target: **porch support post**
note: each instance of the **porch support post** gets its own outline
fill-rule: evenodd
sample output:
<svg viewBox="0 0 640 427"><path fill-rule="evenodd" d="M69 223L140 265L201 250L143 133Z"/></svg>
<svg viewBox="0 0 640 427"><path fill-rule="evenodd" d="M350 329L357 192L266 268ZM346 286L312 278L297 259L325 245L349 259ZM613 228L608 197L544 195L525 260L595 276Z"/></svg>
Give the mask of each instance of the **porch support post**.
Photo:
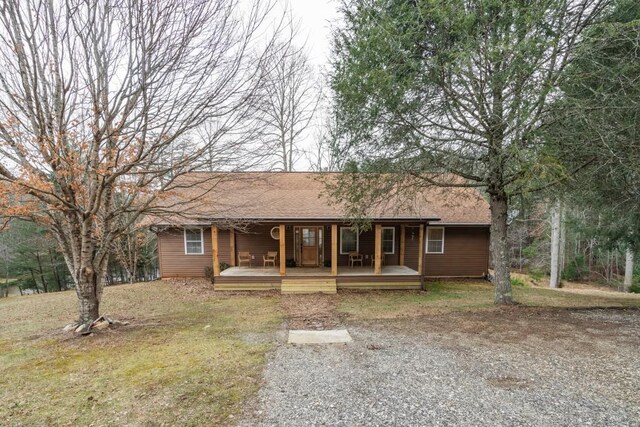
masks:
<svg viewBox="0 0 640 427"><path fill-rule="evenodd" d="M231 227L229 231L230 239L230 266L233 267L236 265L235 241L235 230Z"/></svg>
<svg viewBox="0 0 640 427"><path fill-rule="evenodd" d="M280 223L279 228L279 246L280 266L280 270L279 272L281 276L286 276L286 248L285 241L286 243L285 229L285 225Z"/></svg>
<svg viewBox="0 0 640 427"><path fill-rule="evenodd" d="M399 261L399 265L404 266L405 264L405 235L406 231L405 228L405 224L401 224L400 229L400 244Z"/></svg>
<svg viewBox="0 0 640 427"><path fill-rule="evenodd" d="M421 276L423 275L424 252L424 235L425 231L424 224L420 224L419 233L419 240L418 263L418 271Z"/></svg>
<svg viewBox="0 0 640 427"><path fill-rule="evenodd" d="M375 244L374 267L374 274L381 274L382 249L382 228L381 224L375 224Z"/></svg>
<svg viewBox="0 0 640 427"><path fill-rule="evenodd" d="M332 224L331 227L331 276L337 276L338 272L338 228L337 224Z"/></svg>
<svg viewBox="0 0 640 427"><path fill-rule="evenodd" d="M220 276L219 250L218 243L218 227L212 224L211 228L212 244L212 253L213 271L214 277Z"/></svg>

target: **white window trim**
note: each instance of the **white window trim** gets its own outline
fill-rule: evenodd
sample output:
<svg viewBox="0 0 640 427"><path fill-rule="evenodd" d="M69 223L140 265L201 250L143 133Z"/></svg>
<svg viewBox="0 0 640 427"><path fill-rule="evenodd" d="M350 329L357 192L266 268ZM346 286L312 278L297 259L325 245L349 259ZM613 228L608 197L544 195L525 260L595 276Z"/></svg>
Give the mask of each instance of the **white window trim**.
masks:
<svg viewBox="0 0 640 427"><path fill-rule="evenodd" d="M203 255L204 253L204 239L203 228L201 227L185 227L183 231L184 249L184 250L185 255ZM197 253L188 253L187 248L187 230L199 230L200 234L201 252Z"/></svg>
<svg viewBox="0 0 640 427"><path fill-rule="evenodd" d="M392 241L392 248L391 252L382 252L385 254L395 254L395 227L382 227L381 230L382 237L384 236L384 231L385 229L389 229L392 230L393 234ZM384 239L382 238L382 243L384 243Z"/></svg>
<svg viewBox="0 0 640 427"><path fill-rule="evenodd" d="M428 254L443 254L444 252L445 238L445 227L427 227L426 238L425 245L426 245L425 249L425 253ZM438 252L429 251L429 230L432 230L431 229L435 230L437 229L441 229L442 231L442 245L441 250L442 251Z"/></svg>
<svg viewBox="0 0 640 427"><path fill-rule="evenodd" d="M343 255L347 255L352 251L344 252L343 249L343 244L342 231L345 229L354 231L356 234L356 252L359 252L359 233L354 228L350 227L340 227L340 234L339 236L340 240L339 244L340 248L340 254Z"/></svg>

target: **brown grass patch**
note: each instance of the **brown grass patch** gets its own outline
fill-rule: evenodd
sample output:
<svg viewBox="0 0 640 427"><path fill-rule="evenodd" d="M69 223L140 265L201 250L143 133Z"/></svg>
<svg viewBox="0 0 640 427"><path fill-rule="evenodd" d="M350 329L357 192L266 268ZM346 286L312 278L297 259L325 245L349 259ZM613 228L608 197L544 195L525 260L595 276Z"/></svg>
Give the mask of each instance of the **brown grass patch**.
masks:
<svg viewBox="0 0 640 427"><path fill-rule="evenodd" d="M277 298L272 295L217 295L206 283L189 281L185 283L157 282L105 288L102 311L117 319L130 321L132 325L98 332L86 338L62 333L61 328L76 317L76 300L73 292L17 297L0 301L0 401L0 425L174 425L178 424L215 425L232 423L232 416L240 412L244 401L258 389L266 353L274 346L273 335L281 323ZM272 339L245 339L252 334L272 336Z"/></svg>

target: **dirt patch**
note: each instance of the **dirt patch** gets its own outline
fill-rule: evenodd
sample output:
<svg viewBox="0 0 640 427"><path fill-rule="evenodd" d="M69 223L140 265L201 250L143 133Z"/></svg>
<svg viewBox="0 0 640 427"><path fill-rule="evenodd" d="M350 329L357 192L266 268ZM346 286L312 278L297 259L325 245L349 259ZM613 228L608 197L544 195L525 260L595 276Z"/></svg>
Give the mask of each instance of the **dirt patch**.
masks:
<svg viewBox="0 0 640 427"><path fill-rule="evenodd" d="M211 281L204 279L191 278L187 279L173 279L167 280L173 289L178 291L183 294L183 297L190 297L194 295L200 295L209 293L213 293L214 287Z"/></svg>
<svg viewBox="0 0 640 427"><path fill-rule="evenodd" d="M281 307L285 318L286 328L291 329L306 329L317 330L334 329L342 324L341 320L336 308L336 299L335 295L315 294L307 295L282 295L281 300Z"/></svg>
<svg viewBox="0 0 640 427"><path fill-rule="evenodd" d="M487 379L487 382L493 386L499 388L509 390L525 389L527 386L527 380L510 376L499 376L497 377L492 377Z"/></svg>
<svg viewBox="0 0 640 427"><path fill-rule="evenodd" d="M596 348L603 352L614 352L618 345L640 346L640 309L635 308L579 309L551 308L536 308L521 306L508 307L468 312L453 312L422 316L411 319L400 319L356 322L359 326L388 328L402 335L415 335L417 330L440 342L442 346L456 352L470 351L477 345L519 346L523 351L542 354L550 348L558 347L581 354L590 354Z"/></svg>

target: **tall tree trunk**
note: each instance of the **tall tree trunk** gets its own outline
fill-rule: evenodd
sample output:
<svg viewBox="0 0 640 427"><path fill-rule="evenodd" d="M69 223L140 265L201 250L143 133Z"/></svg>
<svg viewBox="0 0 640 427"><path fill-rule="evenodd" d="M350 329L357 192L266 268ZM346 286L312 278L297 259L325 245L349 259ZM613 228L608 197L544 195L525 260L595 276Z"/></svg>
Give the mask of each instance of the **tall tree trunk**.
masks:
<svg viewBox="0 0 640 427"><path fill-rule="evenodd" d="M559 254L559 274L561 279L565 267L566 241L566 205L563 201L561 205L560 231Z"/></svg>
<svg viewBox="0 0 640 427"><path fill-rule="evenodd" d="M624 283L623 288L624 292L629 292L630 288L632 284L633 277L634 263L634 254L631 248L627 248L626 253L625 274L624 279Z"/></svg>
<svg viewBox="0 0 640 427"><path fill-rule="evenodd" d="M48 294L48 286L44 276L44 272L43 272L41 260L40 256L36 251L36 257L38 265L39 275L40 276L44 292Z"/></svg>
<svg viewBox="0 0 640 427"><path fill-rule="evenodd" d="M560 201L555 201L551 209L551 246L550 269L550 288L558 288L560 283L560 257L561 213Z"/></svg>
<svg viewBox="0 0 640 427"><path fill-rule="evenodd" d="M508 207L506 195L502 194L492 194L490 200L491 215L490 240L490 248L495 271L495 304L513 304L510 276L510 268L507 233L507 213Z"/></svg>
<svg viewBox="0 0 640 427"><path fill-rule="evenodd" d="M37 281L35 277L35 275L33 269L29 268L30 273L36 289L36 291L39 295L40 292Z"/></svg>
<svg viewBox="0 0 640 427"><path fill-rule="evenodd" d="M54 276L54 278L56 282L58 287L58 291L62 291L63 289L61 278L56 265L56 259L55 254L52 249L49 249L49 255L50 263Z"/></svg>
<svg viewBox="0 0 640 427"><path fill-rule="evenodd" d="M99 309L101 297L101 290L102 284L99 276L92 268L83 268L84 272L79 273L79 279L76 285L76 291L79 302L79 313L80 311L79 322L83 324L92 322L99 317Z"/></svg>

